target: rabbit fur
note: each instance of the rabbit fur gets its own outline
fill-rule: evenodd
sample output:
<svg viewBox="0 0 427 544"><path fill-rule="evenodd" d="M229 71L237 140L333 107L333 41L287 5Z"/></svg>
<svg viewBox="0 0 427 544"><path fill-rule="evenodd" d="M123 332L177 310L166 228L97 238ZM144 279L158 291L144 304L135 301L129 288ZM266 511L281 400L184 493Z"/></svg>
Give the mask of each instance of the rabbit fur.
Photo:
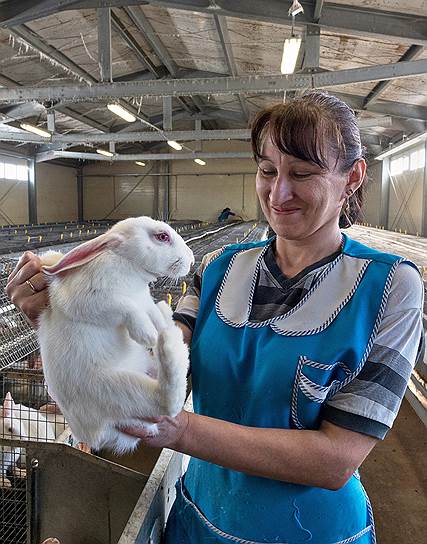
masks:
<svg viewBox="0 0 427 544"><path fill-rule="evenodd" d="M44 371L50 394L60 407L68 422L75 438L96 450L107 448L118 454L133 450L140 440L120 432L119 427L141 425L155 433L158 426L148 423L141 423L141 419L167 415L174 416L181 410L185 400L188 353L181 331L172 321L172 311L165 302L154 303L149 290L149 283L164 275L176 279L187 274L194 261L193 253L180 236L167 224L147 217L123 219L106 233L77 247L65 255L50 252L41 258L44 272L49 275L49 290L50 306L41 313L38 332Z"/></svg>
<svg viewBox="0 0 427 544"><path fill-rule="evenodd" d="M0 413L0 435L2 439L21 440L33 440L46 442L53 441L65 426L64 420L60 415L53 419L48 417L39 411L21 404L15 404L10 392L8 392L5 397ZM1 467L0 486L10 488L11 484L6 475L7 471L10 469L17 475L23 476L26 471L20 471L18 465L25 466L25 450L19 447L9 446L2 446L0 459L1 463Z"/></svg>

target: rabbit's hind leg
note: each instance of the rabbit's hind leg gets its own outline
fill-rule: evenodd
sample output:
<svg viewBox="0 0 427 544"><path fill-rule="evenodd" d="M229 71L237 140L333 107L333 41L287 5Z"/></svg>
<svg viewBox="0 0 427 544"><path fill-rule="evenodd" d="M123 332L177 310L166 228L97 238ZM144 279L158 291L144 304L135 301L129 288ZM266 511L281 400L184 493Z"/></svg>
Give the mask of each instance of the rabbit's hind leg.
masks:
<svg viewBox="0 0 427 544"><path fill-rule="evenodd" d="M171 327L164 330L160 333L157 346L155 352L159 365L158 381L163 403L165 410L164 415L176 416L182 408L185 401L187 380L187 374L189 361L188 356L188 349L183 340L182 332L176 325L172 324Z"/></svg>
<svg viewBox="0 0 427 544"><path fill-rule="evenodd" d="M115 454L120 455L133 452L137 447L140 441L138 438L128 435L120 431L118 428L114 427L115 428L107 428L103 436L103 442L101 447L111 449ZM123 422L122 425L118 424L118 427L122 426L124 427L129 422Z"/></svg>

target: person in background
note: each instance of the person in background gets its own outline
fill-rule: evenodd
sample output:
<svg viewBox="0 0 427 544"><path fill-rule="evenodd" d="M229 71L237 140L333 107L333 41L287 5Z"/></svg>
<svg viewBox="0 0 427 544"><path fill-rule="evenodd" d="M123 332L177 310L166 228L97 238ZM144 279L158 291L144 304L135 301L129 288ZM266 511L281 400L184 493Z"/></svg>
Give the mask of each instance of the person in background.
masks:
<svg viewBox="0 0 427 544"><path fill-rule="evenodd" d="M177 496L169 516L164 537L165 544L268 544L351 544L376 543L372 508L357 470L378 441L384 439L396 416L413 367L421 352L423 288L417 268L404 258L374 250L355 241L341 231L356 221L363 203L366 169L356 118L350 108L334 96L315 90L290 102L262 110L252 125L252 146L257 167L256 190L263 212L276 236L261 242L226 246L206 256L194 278L193 288L179 303L174 317L190 347L194 414L183 410L175 417L154 418L160 430L155 437L138 428L122 429L152 447L167 447L192 456L186 473L177 483ZM10 279L7 294L34 320L47 299L26 286L28 280L40 291L44 285L37 259L27 253Z"/></svg>
<svg viewBox="0 0 427 544"><path fill-rule="evenodd" d="M218 217L218 222L223 222L227 221L230 216L236 216L236 215L229 207L225 207L227 208L224 208Z"/></svg>

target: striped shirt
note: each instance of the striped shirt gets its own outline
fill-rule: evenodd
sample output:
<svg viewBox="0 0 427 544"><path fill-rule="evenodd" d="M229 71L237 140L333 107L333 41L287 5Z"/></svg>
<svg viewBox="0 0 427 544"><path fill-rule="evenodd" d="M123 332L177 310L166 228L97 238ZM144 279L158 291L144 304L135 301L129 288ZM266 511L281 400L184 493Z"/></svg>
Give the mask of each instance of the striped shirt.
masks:
<svg viewBox="0 0 427 544"><path fill-rule="evenodd" d="M378 438L383 439L397 415L412 370L417 361L424 355L424 336L422 320L423 294L422 282L418 273L414 268L406 264L401 264L396 269L383 317L371 351L361 371L353 381L327 400L323 407L323 418L339 426ZM282 273L275 260L272 244L265 253L261 265L249 320L253 322L259 322L284 314L296 305L314 285L326 266L338 256L339 251L306 268L293 278L288 278ZM206 267L218 254L220 250L206 255L194 277L193 285L186 296L179 301L174 317L188 326L193 331L197 315L203 272Z"/></svg>

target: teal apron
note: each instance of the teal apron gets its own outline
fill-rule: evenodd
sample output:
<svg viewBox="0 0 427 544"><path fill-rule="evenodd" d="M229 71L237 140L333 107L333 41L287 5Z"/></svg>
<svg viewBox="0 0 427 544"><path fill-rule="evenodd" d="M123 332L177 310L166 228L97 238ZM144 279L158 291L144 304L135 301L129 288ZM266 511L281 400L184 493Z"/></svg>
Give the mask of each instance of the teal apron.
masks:
<svg viewBox="0 0 427 544"><path fill-rule="evenodd" d="M383 314L394 272L402 258L377 252L345 237L343 251L322 273L316 284L297 306L284 315L256 324L248 322L260 263L269 242L229 246L206 267L203 277L200 306L192 341L191 355L194 412L246 426L288 429L319 429L322 404L353 379L360 371L370 351ZM340 490L334 491L247 475L192 457L185 477L177 483L177 498L169 519L165 536L167 544L242 543L311 544L371 544L376 541L371 505L356 472Z"/></svg>

